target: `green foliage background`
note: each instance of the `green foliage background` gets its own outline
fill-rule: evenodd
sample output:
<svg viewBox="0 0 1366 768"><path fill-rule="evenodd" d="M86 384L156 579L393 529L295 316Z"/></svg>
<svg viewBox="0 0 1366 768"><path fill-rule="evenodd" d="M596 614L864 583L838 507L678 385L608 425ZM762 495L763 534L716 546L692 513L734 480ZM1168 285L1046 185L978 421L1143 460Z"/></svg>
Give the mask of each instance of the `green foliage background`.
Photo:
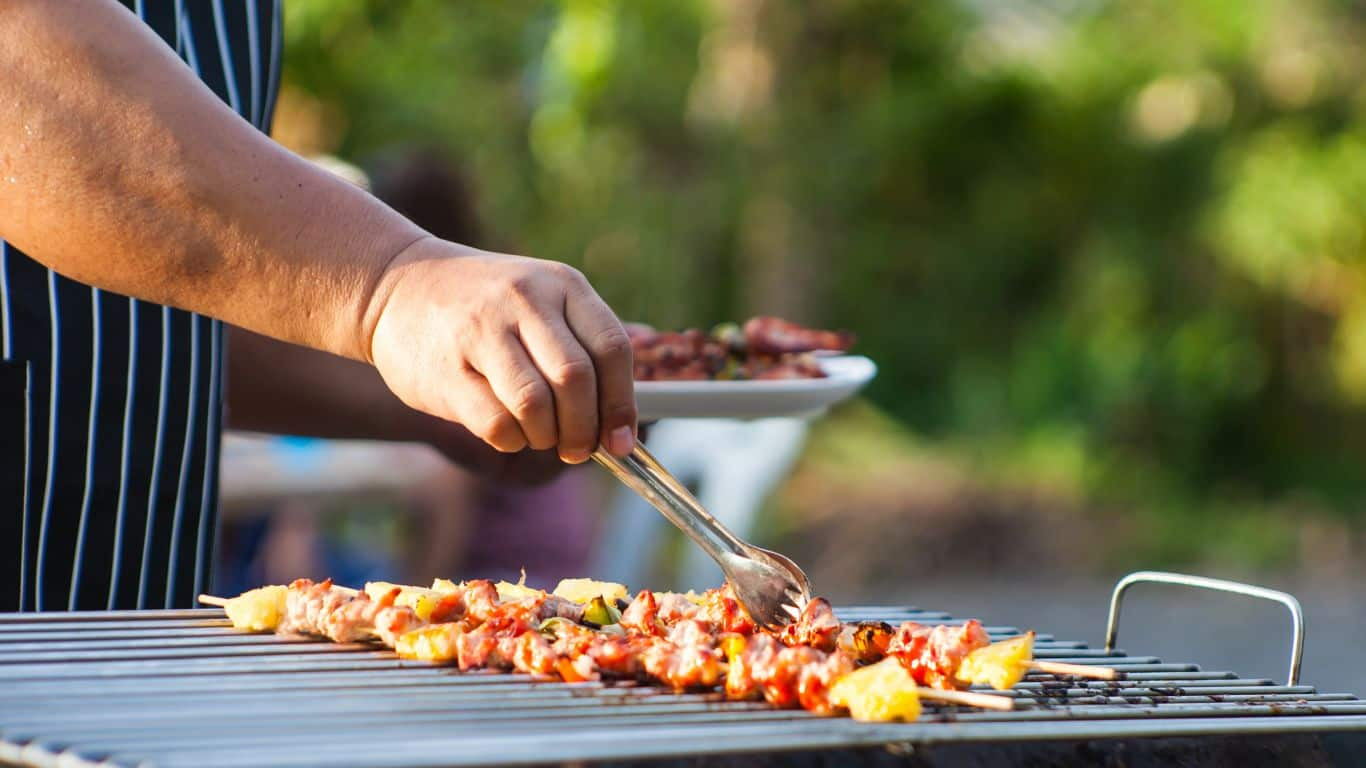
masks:
<svg viewBox="0 0 1366 768"><path fill-rule="evenodd" d="M1027 477L1064 488L1095 510L1118 510L1153 524L1139 554L1173 561L1199 557L1233 531L1236 555L1267 562L1293 555L1281 536L1306 517L1355 521L1366 505L1366 52L1366 8L1332 0L953 1L594 0L466 2L431 0L292 0L287 5L286 84L293 95L342 120L324 148L361 163L397 145L424 143L443 147L473 181L494 236L484 244L581 266L621 315L665 326L704 324L764 311L855 330L882 371L867 396L902 427L965 457L986 476Z"/></svg>

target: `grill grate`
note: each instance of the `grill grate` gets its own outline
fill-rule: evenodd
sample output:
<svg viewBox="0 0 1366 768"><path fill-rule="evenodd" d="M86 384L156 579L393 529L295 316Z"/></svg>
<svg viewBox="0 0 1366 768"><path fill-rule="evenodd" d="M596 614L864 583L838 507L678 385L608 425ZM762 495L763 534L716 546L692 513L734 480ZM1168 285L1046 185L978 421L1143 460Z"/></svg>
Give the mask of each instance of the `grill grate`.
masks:
<svg viewBox="0 0 1366 768"><path fill-rule="evenodd" d="M722 699L718 694L677 694L647 687L538 681L523 675L468 673L402 660L374 647L239 633L215 610L0 615L0 761L44 766L461 765L592 761L942 743L1366 730L1366 703L1348 694L1320 694L1312 686L1288 685L1113 651L1038 635L1036 658L1116 667L1125 677L1115 682L1065 680L1034 673L1011 692L1019 708L1012 712L984 712L927 704L921 721L910 724L864 724ZM838 612L842 619L953 623L948 614L905 608L850 608ZM1014 627L987 627L993 640L1020 634Z"/></svg>

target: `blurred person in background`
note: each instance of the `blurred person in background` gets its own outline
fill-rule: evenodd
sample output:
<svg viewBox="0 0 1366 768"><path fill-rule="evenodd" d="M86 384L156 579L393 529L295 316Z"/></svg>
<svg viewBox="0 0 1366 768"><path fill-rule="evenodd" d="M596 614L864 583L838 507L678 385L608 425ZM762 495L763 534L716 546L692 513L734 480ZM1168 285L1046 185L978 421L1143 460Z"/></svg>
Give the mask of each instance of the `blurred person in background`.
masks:
<svg viewBox="0 0 1366 768"><path fill-rule="evenodd" d="M441 547L426 559L435 572L417 575L424 578L473 573L485 578L517 580L524 566L529 583L550 585L563 576L585 573L598 518L592 481L580 470L565 471L546 484L533 487L518 486L453 467L443 467L413 490L432 505L445 498L448 511L429 506L432 524L455 527L449 522L463 511L462 547ZM490 242L481 224L474 192L455 162L434 147L403 147L375 161L371 178L374 194L433 235L450 241L483 246Z"/></svg>
<svg viewBox="0 0 1366 768"><path fill-rule="evenodd" d="M256 584L280 582L305 574L329 574L347 583L402 579L417 583L470 575L516 581L524 570L530 583L552 583L565 574L584 573L595 527L592 482L580 471L563 472L544 484L529 486L485 477L440 460L422 445L277 437L267 441L230 434L223 453L223 493L226 508L220 591L242 591ZM315 163L346 180L368 190L428 232L451 242L487 244L470 186L452 161L433 148L406 147L390 151L376 163L374 176L332 157L312 158ZM373 519L399 511L396 521ZM347 506L363 508L353 516L344 513Z"/></svg>
<svg viewBox="0 0 1366 768"><path fill-rule="evenodd" d="M0 281L0 609L40 610L186 606L209 581L217 512L217 452L223 422L248 429L306 435L424 441L484 474L524 478L558 470L558 461L583 462L600 443L618 454L633 448L636 430L629 343L622 326L581 275L565 265L477 250L438 238L364 192L282 148L266 137L279 81L280 4L210 4L147 0L126 7L108 0L21 0L6 4L0 39Z"/></svg>

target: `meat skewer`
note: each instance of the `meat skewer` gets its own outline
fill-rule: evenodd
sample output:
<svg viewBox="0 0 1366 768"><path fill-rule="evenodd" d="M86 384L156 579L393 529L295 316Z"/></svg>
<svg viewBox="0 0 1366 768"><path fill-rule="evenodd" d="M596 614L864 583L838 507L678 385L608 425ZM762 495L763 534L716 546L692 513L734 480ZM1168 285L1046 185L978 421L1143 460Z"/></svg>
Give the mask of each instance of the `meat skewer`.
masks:
<svg viewBox="0 0 1366 768"><path fill-rule="evenodd" d="M1047 673L1110 680L1116 679L1118 673L1112 668L1036 660L1032 658L1034 633L993 644L979 622L971 619L960 626L945 625L928 626L908 621L897 628L883 622L840 623L827 601L817 597L808 603L802 614L778 636L787 645L805 645L828 650L838 648L864 664L876 663L890 655L896 657L908 670L918 685L955 691L971 684L991 685L998 690L1010 689L1031 669ZM963 675L965 665L970 674Z"/></svg>
<svg viewBox="0 0 1366 768"><path fill-rule="evenodd" d="M828 697L834 705L848 709L852 718L863 721L884 721L894 719L913 721L919 717L921 699L937 700L944 703L1004 711L1014 708L1012 700L994 695L918 687L904 668L895 659L887 658L880 662L856 670L836 681Z"/></svg>
<svg viewBox="0 0 1366 768"><path fill-rule="evenodd" d="M375 638L403 658L456 664L462 669L511 670L573 682L631 678L687 690L723 688L730 699L761 698L779 707L800 707L821 715L845 708L861 719L902 719L924 699L989 709L1012 708L1010 698L962 690L977 684L1008 690L1030 669L1113 679L1115 670L1033 660L1033 633L992 644L977 621L928 627L909 621L896 628L881 622L841 623L825 599L814 598L795 622L772 634L758 630L727 586L697 595L642 591L627 604L625 587L584 580L566 580L553 594L510 583L436 581L430 589L371 582L363 592L305 578L290 585L258 588L230 600L201 595L201 603L223 606L237 628L310 634L342 642Z"/></svg>
<svg viewBox="0 0 1366 768"><path fill-rule="evenodd" d="M999 690L1011 689L1031 669L1053 674L1071 675L1113 681L1119 674L1112 668L1041 661L1032 659L1034 632L993 644L978 621L970 620L961 626L940 625L931 628L908 621L897 629L887 648L888 655L896 656L920 683L937 687L964 687L971 684L990 685Z"/></svg>

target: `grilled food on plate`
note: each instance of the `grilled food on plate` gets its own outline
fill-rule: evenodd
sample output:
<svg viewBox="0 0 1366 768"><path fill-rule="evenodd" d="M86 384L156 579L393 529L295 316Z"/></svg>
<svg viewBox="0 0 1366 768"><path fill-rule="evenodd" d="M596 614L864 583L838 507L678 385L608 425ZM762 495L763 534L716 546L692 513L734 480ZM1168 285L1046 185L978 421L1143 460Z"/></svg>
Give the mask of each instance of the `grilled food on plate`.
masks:
<svg viewBox="0 0 1366 768"><path fill-rule="evenodd" d="M633 326L628 329L632 341L635 380L640 381L768 380L824 378L825 374L811 354L817 352L845 352L854 344L854 336L848 332L811 329L774 317L754 317L741 326L731 323L719 325L709 332L693 329L678 331L661 331Z"/></svg>
<svg viewBox="0 0 1366 768"><path fill-rule="evenodd" d="M201 602L222 605L237 629L310 635L344 643L378 641L406 659L456 665L462 670L504 670L557 678L568 682L633 680L685 690L720 690L732 700L761 699L777 707L801 708L816 714L848 713L860 720L914 720L924 698L982 707L1010 708L1009 698L960 691L974 684L1006 689L1018 683L1032 666L1033 633L992 644L979 622L933 626L907 622L896 628L881 622L840 623L824 598L811 599L797 620L774 633L756 627L727 585L698 594L639 592L629 602L625 585L581 579L565 579L551 593L510 582L436 580L429 588L372 582L361 591L301 578L288 586L264 586L228 600L201 596ZM1073 666L1068 673L1112 677L1113 670Z"/></svg>

